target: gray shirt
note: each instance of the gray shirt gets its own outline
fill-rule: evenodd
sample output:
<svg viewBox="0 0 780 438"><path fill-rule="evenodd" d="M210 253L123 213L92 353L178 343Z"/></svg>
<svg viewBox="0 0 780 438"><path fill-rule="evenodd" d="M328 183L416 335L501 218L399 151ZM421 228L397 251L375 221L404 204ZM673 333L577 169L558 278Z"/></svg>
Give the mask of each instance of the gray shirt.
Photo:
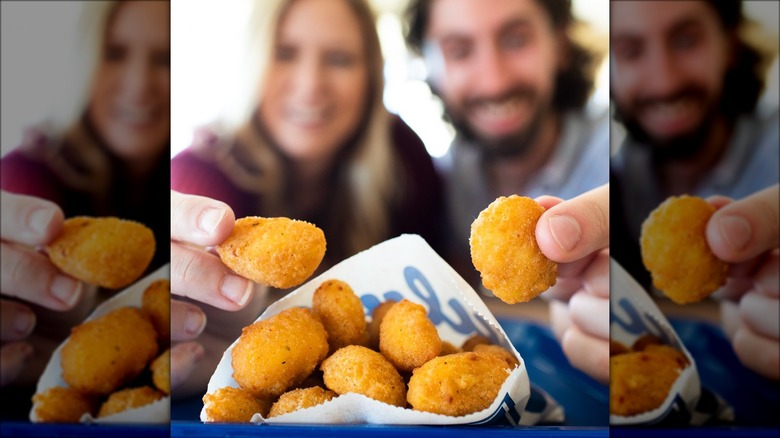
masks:
<svg viewBox="0 0 780 438"><path fill-rule="evenodd" d="M566 113L563 119L562 128L556 148L547 163L527 179L524 192L516 194L533 198L543 195L550 195L568 199L607 183L609 179L609 117L606 109ZM479 284L479 276L470 262L469 238L471 225L481 211L498 197L512 195L508 193L498 193L490 187L480 148L467 143L462 137L456 137L447 153L436 164L443 173L446 191L448 220L447 253L445 257L473 286Z"/></svg>
<svg viewBox="0 0 780 438"><path fill-rule="evenodd" d="M777 107L765 113L755 113L743 116L736 123L734 132L725 152L717 163L689 195L699 196L704 198L714 195L721 195L736 199L742 198L777 183L780 178L780 114ZM650 151L627 138L612 160L613 172L621 181L620 200L630 239L638 240L642 223L652 210L666 199L667 194L661 192L659 185L650 165Z"/></svg>

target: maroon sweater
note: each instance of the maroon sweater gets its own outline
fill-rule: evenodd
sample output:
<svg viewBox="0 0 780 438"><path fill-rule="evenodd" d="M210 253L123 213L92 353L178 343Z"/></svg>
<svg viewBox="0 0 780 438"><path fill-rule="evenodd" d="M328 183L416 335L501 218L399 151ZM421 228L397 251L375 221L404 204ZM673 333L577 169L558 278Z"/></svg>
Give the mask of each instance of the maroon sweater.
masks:
<svg viewBox="0 0 780 438"><path fill-rule="evenodd" d="M390 238L405 233L420 234L435 250L440 248L438 233L443 204L441 183L435 171L432 160L418 136L399 118L394 117L392 121L391 133L394 152L401 168L398 177L405 188L401 201L391 213L390 222ZM260 204L257 195L242 190L234 185L224 173L211 163L200 158L190 150L185 150L172 159L171 170L171 189L184 193L205 196L225 202L232 208L237 218L248 216L263 216L264 212L256 210ZM341 260L330 260L335 263Z"/></svg>

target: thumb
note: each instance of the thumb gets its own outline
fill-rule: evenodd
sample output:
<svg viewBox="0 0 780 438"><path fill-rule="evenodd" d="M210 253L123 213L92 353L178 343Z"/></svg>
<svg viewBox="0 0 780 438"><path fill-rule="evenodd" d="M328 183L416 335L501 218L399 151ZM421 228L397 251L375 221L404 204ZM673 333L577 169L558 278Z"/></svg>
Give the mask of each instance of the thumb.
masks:
<svg viewBox="0 0 780 438"><path fill-rule="evenodd" d="M778 227L780 186L774 185L738 201L733 202L718 209L707 223L706 234L707 241L712 251L718 258L731 263L737 263L749 260L767 251L778 247Z"/></svg>
<svg viewBox="0 0 780 438"><path fill-rule="evenodd" d="M609 246L609 185L606 184L576 197L562 202L548 209L539 219L536 229L536 239L541 250L550 259L559 263L564 263L578 260L590 254Z"/></svg>

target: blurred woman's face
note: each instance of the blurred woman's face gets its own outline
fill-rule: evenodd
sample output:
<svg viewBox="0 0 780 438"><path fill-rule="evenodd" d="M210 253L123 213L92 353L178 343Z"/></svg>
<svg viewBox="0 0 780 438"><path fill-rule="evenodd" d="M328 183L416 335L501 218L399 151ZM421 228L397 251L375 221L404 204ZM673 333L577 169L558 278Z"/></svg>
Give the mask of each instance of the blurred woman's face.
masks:
<svg viewBox="0 0 780 438"><path fill-rule="evenodd" d="M333 156L349 137L354 134L366 109L368 82L368 68L359 21L344 0L297 0L290 7L279 26L273 57L265 84L259 115L263 124L275 142L289 158L302 161L326 159Z"/></svg>
<svg viewBox="0 0 780 438"><path fill-rule="evenodd" d="M158 156L169 143L170 129L170 68L169 7L167 2L123 2L118 7L108 25L102 56L94 81L88 111L88 116L100 137L112 152L129 161L152 159Z"/></svg>

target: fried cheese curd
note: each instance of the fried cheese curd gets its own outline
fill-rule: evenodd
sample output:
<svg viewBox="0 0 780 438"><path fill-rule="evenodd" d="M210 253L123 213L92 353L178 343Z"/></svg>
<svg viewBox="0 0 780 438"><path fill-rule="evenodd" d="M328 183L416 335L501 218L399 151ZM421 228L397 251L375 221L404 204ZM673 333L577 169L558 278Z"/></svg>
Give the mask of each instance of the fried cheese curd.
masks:
<svg viewBox="0 0 780 438"><path fill-rule="evenodd" d="M279 416L299 410L315 406L335 398L338 395L332 391L324 389L318 386L295 389L282 394L278 399L271 407L268 418Z"/></svg>
<svg viewBox="0 0 780 438"><path fill-rule="evenodd" d="M480 411L489 407L496 398L503 383L510 374L510 370L505 360L493 354L470 352L463 352L435 358L414 370L408 386L407 401L416 410L451 416L461 416Z"/></svg>
<svg viewBox="0 0 780 438"><path fill-rule="evenodd" d="M95 401L89 397L72 388L55 386L57 387L52 387L41 393L36 393L32 399L35 406L35 414L39 422L60 423L78 423L83 414L93 414L96 406Z"/></svg>
<svg viewBox="0 0 780 438"><path fill-rule="evenodd" d="M328 334L328 340L330 347L330 352L334 352L340 348L350 345L363 343L366 332L366 319L362 303L349 285L341 280L329 280L324 282L315 290L312 300L312 309L315 315L320 319Z"/></svg>
<svg viewBox="0 0 780 438"><path fill-rule="evenodd" d="M364 346L352 345L343 348L335 352L321 364L325 386L339 395L351 392L358 393L385 403L401 407L406 407L406 386L402 377L393 365L381 354Z"/></svg>
<svg viewBox="0 0 780 438"><path fill-rule="evenodd" d="M369 347L375 350L379 351L379 336L381 323L388 310L397 302L394 300L387 300L379 304L373 309L371 319L367 326L367 331L369 335Z"/></svg>
<svg viewBox="0 0 780 438"><path fill-rule="evenodd" d="M670 390L682 371L688 366L688 361L684 354L675 348L665 345L650 344L645 346L642 351L630 351L610 357L610 413L615 415L630 416L650 411L660 407L669 394Z"/></svg>
<svg viewBox="0 0 780 438"><path fill-rule="evenodd" d="M102 405L98 414L98 418L110 416L127 410L141 407L155 402L164 398L164 395L158 391L148 386L125 389L112 393Z"/></svg>
<svg viewBox="0 0 780 438"><path fill-rule="evenodd" d="M546 257L540 249L536 241L535 232L537 222L546 209L532 199L514 195L498 198L482 211L471 226L470 242L472 263L481 274L483 285L500 299L509 304L529 301L554 285L557 279L557 264Z"/></svg>
<svg viewBox="0 0 780 438"><path fill-rule="evenodd" d="M62 378L73 388L84 393L106 395L111 393L141 373L152 358L156 356L158 350L157 335L152 324L138 308L124 307L112 311L96 319L85 322L73 328L70 336L61 350Z"/></svg>
<svg viewBox="0 0 780 438"><path fill-rule="evenodd" d="M323 231L314 225L304 221L282 218L245 217L237 220L232 233L226 240L217 246L216 250L224 264L237 273L258 283L284 289L299 285L312 275L323 259L326 249L326 241Z"/></svg>
<svg viewBox="0 0 780 438"><path fill-rule="evenodd" d="M170 316L171 308L170 301L171 297L170 290L170 282L166 279L155 280L145 290L142 297L142 304L141 308L144 313L151 321L158 335L158 342L161 348L166 348L170 343Z"/></svg>
<svg viewBox="0 0 780 438"><path fill-rule="evenodd" d="M110 217L93 218L81 216L65 220L60 235L45 247L53 264L69 275L90 284L112 289L120 288L130 284L140 277L149 265L155 252L155 239L152 231L141 223Z"/></svg>
<svg viewBox="0 0 780 438"><path fill-rule="evenodd" d="M478 353L493 355L500 358L505 361L506 365L511 369L513 369L519 365L519 362L517 358L513 353L506 349L500 346L496 345L478 344L473 348L473 352Z"/></svg>
<svg viewBox="0 0 780 438"><path fill-rule="evenodd" d="M706 238L706 224L716 209L703 199L686 195L678 197L670 197L657 207L642 224L640 243L643 263L651 274L653 285L677 304L686 304L700 301L725 284L729 265L716 257L709 248Z"/></svg>
<svg viewBox="0 0 780 438"><path fill-rule="evenodd" d="M442 347L439 356L443 356L456 353L459 353L463 351L461 349L450 342L446 341L442 341Z"/></svg>
<svg viewBox="0 0 780 438"><path fill-rule="evenodd" d="M300 308L289 308L265 320L258 321L244 328L241 335L232 350L233 377L241 387L256 397L265 398L279 396L292 386L306 379L327 355L329 349L327 332L320 321L314 315L310 309Z"/></svg>
<svg viewBox="0 0 780 438"><path fill-rule="evenodd" d="M477 345L491 345L492 341L485 336L478 334L474 334L465 340L460 348L464 351L473 351Z"/></svg>
<svg viewBox="0 0 780 438"><path fill-rule="evenodd" d="M380 326L379 348L381 353L397 368L401 371L411 371L440 354L442 346L442 342L435 326L427 316L427 312L423 306L404 299L390 308L385 315Z"/></svg>
<svg viewBox="0 0 780 438"><path fill-rule="evenodd" d="M152 374L152 380L156 388L163 393L170 396L170 348L168 348L159 356L151 362L150 367Z"/></svg>
<svg viewBox="0 0 780 438"><path fill-rule="evenodd" d="M203 400L206 416L210 422L243 423L250 422L252 417L255 413L259 413L264 417L268 415L271 405L270 399L258 399L244 389L232 387L224 387L218 389L212 393L208 393L203 396Z"/></svg>

